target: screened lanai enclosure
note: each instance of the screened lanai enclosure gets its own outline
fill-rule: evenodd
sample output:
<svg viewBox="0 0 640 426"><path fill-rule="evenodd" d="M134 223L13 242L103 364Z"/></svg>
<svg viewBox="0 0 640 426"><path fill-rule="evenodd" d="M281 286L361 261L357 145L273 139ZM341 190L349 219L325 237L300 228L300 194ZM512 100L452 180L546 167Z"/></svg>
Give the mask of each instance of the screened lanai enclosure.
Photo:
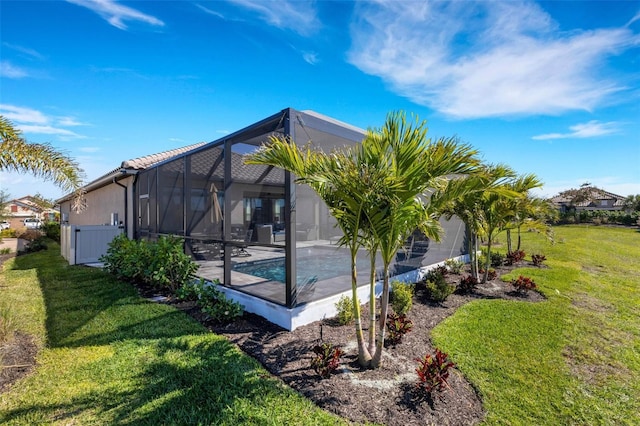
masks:
<svg viewBox="0 0 640 426"><path fill-rule="evenodd" d="M310 111L286 109L249 127L139 172L136 179L134 200L138 218L135 228L136 237L153 240L162 235L176 235L184 238L186 252L200 265L197 275L208 280L219 280L221 285L242 295L259 299L273 308L295 309L315 301L338 295L351 289L349 252L337 244L341 233L325 204L308 186L295 184L295 177L279 168L244 164L245 155L254 151L274 135L289 137L301 146L309 142L313 148L328 152L335 148L360 142L366 133L362 130ZM416 233L408 239L393 268L394 274L405 274L462 254L464 250L464 227L459 220L443 222L446 232L443 242L435 244ZM370 264L367 253L363 250L358 257L359 285L368 285Z"/></svg>

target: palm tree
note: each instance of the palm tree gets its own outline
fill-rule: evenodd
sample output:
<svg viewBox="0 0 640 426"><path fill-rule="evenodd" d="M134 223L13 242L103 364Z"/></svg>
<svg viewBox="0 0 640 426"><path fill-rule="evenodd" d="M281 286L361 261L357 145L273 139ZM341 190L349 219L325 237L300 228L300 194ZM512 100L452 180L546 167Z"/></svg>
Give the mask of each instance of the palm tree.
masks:
<svg viewBox="0 0 640 426"><path fill-rule="evenodd" d="M380 367L389 297L389 269L392 261L410 233L417 228L430 237L437 240L441 230L437 220L438 213L427 203L429 189L442 187L448 175L472 171L477 163L474 150L451 139L441 139L433 143L427 139L425 122L418 122L415 126L407 123L404 113L393 113L388 116L383 129L369 130L362 143L332 154L300 150L293 142L278 138L271 138L270 144L248 157L247 163L271 165L283 168L297 175L297 182L308 184L326 203L344 234L340 242L351 250L352 300L357 301L356 256L359 247L369 248L372 262L378 249L383 263L383 288L380 308L381 312L374 346L371 340L374 328L370 328L370 346L365 348L358 303L354 303L359 363L365 367ZM375 296L370 294L370 310L375 315ZM374 348L373 358L370 348Z"/></svg>
<svg viewBox="0 0 640 426"><path fill-rule="evenodd" d="M0 134L1 138L0 149L0 170L4 170L20 172L29 172L38 177L49 180L66 192L76 191L76 197L74 201L74 207L77 212L84 206L84 199L81 192L83 173L77 162L48 144L34 143L28 143L22 136L21 132L4 116L0 116Z"/></svg>
<svg viewBox="0 0 640 426"><path fill-rule="evenodd" d="M536 175L532 174L526 174L517 177L505 186L509 189L522 195L521 196L505 200L510 210L511 216L506 226L507 250L508 254L512 252L511 230L515 228L518 234L518 241L517 250L520 250L521 236L521 228L526 222L529 228L539 230L546 229L546 225L542 222L533 219L535 212L540 206L537 200L530 195L529 191L535 188L541 187L542 183Z"/></svg>

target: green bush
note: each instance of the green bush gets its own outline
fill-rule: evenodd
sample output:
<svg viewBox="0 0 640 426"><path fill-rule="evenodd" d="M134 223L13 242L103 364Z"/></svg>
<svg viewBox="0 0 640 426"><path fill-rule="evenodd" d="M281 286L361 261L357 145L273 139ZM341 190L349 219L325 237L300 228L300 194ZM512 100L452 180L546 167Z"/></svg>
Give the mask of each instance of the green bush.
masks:
<svg viewBox="0 0 640 426"><path fill-rule="evenodd" d="M239 317L244 313L244 307L240 304L227 298L225 294L217 288L220 280L215 280L212 282L208 282L204 279L194 280L185 283L174 292L178 298L182 300L196 301L196 305L200 308L202 312L217 322L230 322Z"/></svg>
<svg viewBox="0 0 640 426"><path fill-rule="evenodd" d="M131 282L148 284L155 287L166 288L174 291L194 278L198 266L183 250L183 240L177 237L160 237L157 242L152 242L131 240L122 234L113 239L105 255L100 258L104 265L105 270L113 274L120 279Z"/></svg>
<svg viewBox="0 0 640 426"><path fill-rule="evenodd" d="M414 290L414 286L411 284L407 284L397 281L391 282L391 304L393 309L396 314L400 315L404 315L411 309L412 305L412 299Z"/></svg>
<svg viewBox="0 0 640 426"><path fill-rule="evenodd" d="M15 229L9 228L10 229L5 229L1 231L0 232L0 238L17 238L17 232Z"/></svg>
<svg viewBox="0 0 640 426"><path fill-rule="evenodd" d="M56 222L47 222L42 225L41 230L47 237L59 243L60 241L60 224Z"/></svg>
<svg viewBox="0 0 640 426"><path fill-rule="evenodd" d="M424 283L430 300L440 303L447 299L447 297L455 291L456 287L455 285L452 285L446 282L445 278L441 275L436 275L433 280L428 280Z"/></svg>
<svg viewBox="0 0 640 426"><path fill-rule="evenodd" d="M44 236L41 235L29 241L25 248L19 251L20 254L32 253L47 249L47 247Z"/></svg>
<svg viewBox="0 0 640 426"><path fill-rule="evenodd" d="M451 273L456 274L460 274L464 266L464 262L460 261L456 259L448 259L445 261L445 265Z"/></svg>
<svg viewBox="0 0 640 426"><path fill-rule="evenodd" d="M336 302L335 306L337 310L337 317L339 324L344 325L351 323L354 317L353 310L353 303L351 298L345 295L344 295Z"/></svg>

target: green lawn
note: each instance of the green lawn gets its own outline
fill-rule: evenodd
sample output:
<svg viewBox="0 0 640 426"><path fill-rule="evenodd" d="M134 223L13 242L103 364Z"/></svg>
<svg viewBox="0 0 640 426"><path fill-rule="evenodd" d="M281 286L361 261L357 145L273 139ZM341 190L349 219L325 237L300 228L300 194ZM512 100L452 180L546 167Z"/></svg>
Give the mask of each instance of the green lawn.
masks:
<svg viewBox="0 0 640 426"><path fill-rule="evenodd" d="M342 424L346 422L321 410L271 376L254 360L243 354L224 338L211 333L182 313L168 306L151 303L139 298L131 286L117 282L101 271L81 266L67 266L59 255L59 247L51 243L50 250L19 257L7 264L0 278L3 304L12 306L12 314L22 329L35 335L43 348L39 356L36 372L18 383L8 392L0 394L0 424L158 424L275 425Z"/></svg>
<svg viewBox="0 0 640 426"><path fill-rule="evenodd" d="M343 420L325 413L283 385L221 337L212 334L178 310L141 300L130 286L111 279L101 271L79 266L67 266L58 254L59 247L53 244L49 251L18 257L0 273L0 308L11 306L21 328L36 336L42 347L36 372L0 396L0 424L240 424L273 425L345 424ZM532 277L549 300L539 303L481 300L466 305L434 330L434 342L453 357L459 368L481 393L487 412L486 424L561 425L640 424L640 232L628 229L577 226L556 228L557 243L552 246L536 234L524 234L523 249L528 253L545 253L549 268L525 268L514 272Z"/></svg>
<svg viewBox="0 0 640 426"><path fill-rule="evenodd" d="M512 272L511 277L521 274L532 277L549 300L541 303L511 302L496 300L483 300L468 304L437 327L433 334L434 342L453 357L459 368L478 389L488 412L486 424L548 424L553 425L640 424L640 232L630 229L584 226L556 227L556 245L550 245L539 234L524 234L523 247L527 254L540 253L546 255L549 269L525 268Z"/></svg>

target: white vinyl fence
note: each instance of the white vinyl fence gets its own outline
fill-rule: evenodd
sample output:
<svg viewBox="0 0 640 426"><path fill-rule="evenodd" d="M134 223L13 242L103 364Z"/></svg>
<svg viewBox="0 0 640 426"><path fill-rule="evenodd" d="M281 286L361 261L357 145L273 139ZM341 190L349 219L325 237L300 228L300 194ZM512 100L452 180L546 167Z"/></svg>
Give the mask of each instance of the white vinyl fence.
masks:
<svg viewBox="0 0 640 426"><path fill-rule="evenodd" d="M115 236L121 234L124 230L116 226L94 225L86 225L82 226L63 224L61 227L61 255L67 260L70 265L79 264L83 264L99 262L99 258L107 252L108 246Z"/></svg>

